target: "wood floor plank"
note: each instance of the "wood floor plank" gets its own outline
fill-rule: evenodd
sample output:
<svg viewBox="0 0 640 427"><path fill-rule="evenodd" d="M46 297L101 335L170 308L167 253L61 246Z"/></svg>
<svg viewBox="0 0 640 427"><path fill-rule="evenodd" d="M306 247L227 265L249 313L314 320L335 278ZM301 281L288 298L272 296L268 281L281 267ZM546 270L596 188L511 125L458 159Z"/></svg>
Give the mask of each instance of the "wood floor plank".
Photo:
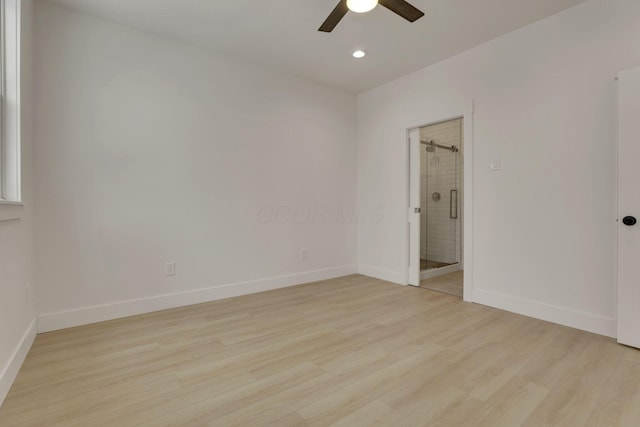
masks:
<svg viewBox="0 0 640 427"><path fill-rule="evenodd" d="M38 335L7 398L0 408L0 425L13 427L174 426L409 426L607 427L640 425L640 351L616 344L612 339L478 305L465 303L453 296L421 289L401 286L358 275L351 276L110 321Z"/></svg>
<svg viewBox="0 0 640 427"><path fill-rule="evenodd" d="M383 353L362 354L358 352L337 361L336 365L323 367L324 374L299 383L268 397L247 405L242 406L235 411L224 414L216 414L209 417L209 425L239 426L252 425L260 425L266 419L278 419L294 409L299 409L319 400L328 395L338 392L352 382L356 382L376 371L396 361L398 359ZM305 425L306 421L299 424L297 425Z"/></svg>

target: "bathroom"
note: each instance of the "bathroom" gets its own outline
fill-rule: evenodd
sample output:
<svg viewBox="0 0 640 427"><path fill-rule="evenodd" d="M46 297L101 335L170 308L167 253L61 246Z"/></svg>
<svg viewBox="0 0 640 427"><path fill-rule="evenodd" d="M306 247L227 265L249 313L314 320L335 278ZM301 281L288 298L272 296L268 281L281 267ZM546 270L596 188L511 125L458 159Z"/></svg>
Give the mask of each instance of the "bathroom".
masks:
<svg viewBox="0 0 640 427"><path fill-rule="evenodd" d="M462 237L462 203L463 163L462 159L463 137L463 119L460 118L427 126L420 128L420 287L461 297L463 292Z"/></svg>

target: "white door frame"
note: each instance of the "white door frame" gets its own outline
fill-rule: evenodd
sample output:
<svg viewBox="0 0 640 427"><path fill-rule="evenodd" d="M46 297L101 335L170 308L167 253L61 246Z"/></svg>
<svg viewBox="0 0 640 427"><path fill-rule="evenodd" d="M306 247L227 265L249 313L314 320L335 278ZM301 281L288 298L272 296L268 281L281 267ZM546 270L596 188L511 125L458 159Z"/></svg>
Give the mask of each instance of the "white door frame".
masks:
<svg viewBox="0 0 640 427"><path fill-rule="evenodd" d="M404 146L406 154L404 163L405 177L405 196L403 202L403 210L406 214L406 232L404 238L403 253L404 265L406 266L405 285L409 285L409 277L410 253L409 248L411 236L409 231L410 227L409 220L410 213L408 209L410 200L410 146L409 135L412 130L448 121L463 118L463 186L462 190L463 194L462 203L463 220L462 233L463 247L461 263L464 269L463 300L467 302L473 302L473 280L474 276L473 261L473 117L474 107L472 101L465 111L452 111L448 114L434 114L427 116L424 123L416 125L410 125L406 127L406 135Z"/></svg>
<svg viewBox="0 0 640 427"><path fill-rule="evenodd" d="M414 128L409 130L407 143L408 149L408 176L409 180L408 187L407 216L408 248L407 285L420 286L420 244L421 238L414 238L421 235L421 192L420 186L421 164L421 154L420 128Z"/></svg>

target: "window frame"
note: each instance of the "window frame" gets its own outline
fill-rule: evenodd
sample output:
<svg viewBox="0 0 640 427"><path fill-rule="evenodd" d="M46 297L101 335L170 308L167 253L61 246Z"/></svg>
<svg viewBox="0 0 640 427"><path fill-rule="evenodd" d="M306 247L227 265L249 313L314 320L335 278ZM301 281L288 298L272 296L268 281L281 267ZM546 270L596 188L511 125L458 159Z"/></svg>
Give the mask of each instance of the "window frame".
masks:
<svg viewBox="0 0 640 427"><path fill-rule="evenodd" d="M5 30L6 26L5 21L5 0L0 0L0 201L7 201L6 177L7 167L5 164L6 160L6 143L4 119L5 103L5 47Z"/></svg>
<svg viewBox="0 0 640 427"><path fill-rule="evenodd" d="M20 64L21 0L0 0L0 205L9 204L22 204L21 185L21 140L20 136L21 128L20 120L21 106L20 97L21 81Z"/></svg>

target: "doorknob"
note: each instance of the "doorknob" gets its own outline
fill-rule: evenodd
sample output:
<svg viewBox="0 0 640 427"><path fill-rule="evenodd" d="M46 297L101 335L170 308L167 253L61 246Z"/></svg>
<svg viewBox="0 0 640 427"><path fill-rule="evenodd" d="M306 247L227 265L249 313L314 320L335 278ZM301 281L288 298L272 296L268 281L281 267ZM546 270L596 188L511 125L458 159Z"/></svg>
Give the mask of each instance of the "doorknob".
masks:
<svg viewBox="0 0 640 427"><path fill-rule="evenodd" d="M633 216L625 216L622 221L624 225L629 226L633 226L637 223L637 219Z"/></svg>

